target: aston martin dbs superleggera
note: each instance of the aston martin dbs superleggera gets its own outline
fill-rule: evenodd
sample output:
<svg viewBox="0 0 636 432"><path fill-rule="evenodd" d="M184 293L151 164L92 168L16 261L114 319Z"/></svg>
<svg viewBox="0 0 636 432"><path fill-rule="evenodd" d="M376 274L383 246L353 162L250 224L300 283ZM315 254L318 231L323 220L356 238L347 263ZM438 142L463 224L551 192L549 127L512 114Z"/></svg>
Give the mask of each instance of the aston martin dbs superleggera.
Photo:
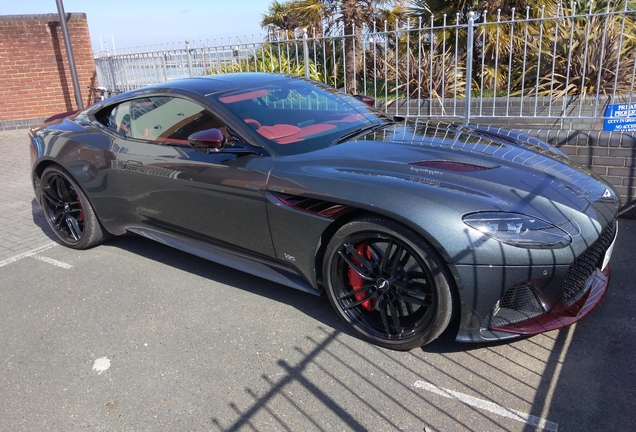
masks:
<svg viewBox="0 0 636 432"><path fill-rule="evenodd" d="M392 117L368 106L369 98L349 96L316 82L279 75L244 73L167 82L118 95L79 112L56 115L30 131L34 191L53 231L64 245L81 250L96 245L109 236L134 233L211 260L313 294L325 293L335 310L353 332L372 343L392 349L411 349L435 340L456 318L457 341L497 340L560 328L582 318L599 303L609 284L609 260L617 233L616 215L620 204L614 189L549 145L524 134L487 127L438 123Z"/></svg>

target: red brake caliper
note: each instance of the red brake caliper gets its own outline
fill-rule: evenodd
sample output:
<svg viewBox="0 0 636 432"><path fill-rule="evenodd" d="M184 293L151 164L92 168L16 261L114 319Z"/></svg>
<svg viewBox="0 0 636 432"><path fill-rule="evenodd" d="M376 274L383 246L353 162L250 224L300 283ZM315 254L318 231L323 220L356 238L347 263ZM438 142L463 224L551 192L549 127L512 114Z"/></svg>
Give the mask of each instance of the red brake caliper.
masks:
<svg viewBox="0 0 636 432"><path fill-rule="evenodd" d="M79 210L79 219L82 221L84 221L84 212L79 195L76 194L76 198L78 203Z"/></svg>
<svg viewBox="0 0 636 432"><path fill-rule="evenodd" d="M349 283L355 291L363 286L363 280L361 276L357 273L350 267L348 270L348 275ZM369 247L365 244L361 244L355 249L359 254L366 257L367 259L371 259L371 253ZM370 300L366 300L360 305L365 309L373 312L374 308ZM355 294L355 299L358 301L364 299L367 295L367 291L361 291ZM352 261L358 263L354 256Z"/></svg>

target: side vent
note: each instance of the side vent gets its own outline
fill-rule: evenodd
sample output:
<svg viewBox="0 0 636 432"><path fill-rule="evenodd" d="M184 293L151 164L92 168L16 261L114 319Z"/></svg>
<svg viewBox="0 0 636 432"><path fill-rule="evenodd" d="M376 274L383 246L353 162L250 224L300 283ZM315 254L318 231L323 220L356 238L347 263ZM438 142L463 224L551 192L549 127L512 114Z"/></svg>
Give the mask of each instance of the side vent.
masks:
<svg viewBox="0 0 636 432"><path fill-rule="evenodd" d="M325 218L334 219L352 210L349 206L333 203L327 201L295 195L276 193L275 196L285 205L300 211L302 211L320 216Z"/></svg>

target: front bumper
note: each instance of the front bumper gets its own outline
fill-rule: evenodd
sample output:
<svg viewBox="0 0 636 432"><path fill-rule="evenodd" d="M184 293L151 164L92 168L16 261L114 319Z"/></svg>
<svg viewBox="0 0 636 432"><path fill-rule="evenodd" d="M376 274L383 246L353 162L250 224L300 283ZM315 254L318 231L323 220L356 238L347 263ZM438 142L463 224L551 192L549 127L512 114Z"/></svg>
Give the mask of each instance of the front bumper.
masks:
<svg viewBox="0 0 636 432"><path fill-rule="evenodd" d="M480 335L485 340L501 339L508 338L509 334L518 335L529 335L536 334L558 329L572 324L580 320L599 304L606 292L610 281L610 267L608 266L602 271L598 268L591 278L589 286L581 296L576 301L569 305L562 301L557 304L550 310L528 320L519 322L500 325L492 325L480 328Z"/></svg>
<svg viewBox="0 0 636 432"><path fill-rule="evenodd" d="M617 223L609 224L594 244L569 265L540 266L536 267L504 266L460 266L456 267L461 292L462 314L457 340L467 342L499 340L540 333L557 329L573 324L584 317L600 302L608 288L610 277L609 261L617 233ZM472 286L477 289L465 289Z"/></svg>

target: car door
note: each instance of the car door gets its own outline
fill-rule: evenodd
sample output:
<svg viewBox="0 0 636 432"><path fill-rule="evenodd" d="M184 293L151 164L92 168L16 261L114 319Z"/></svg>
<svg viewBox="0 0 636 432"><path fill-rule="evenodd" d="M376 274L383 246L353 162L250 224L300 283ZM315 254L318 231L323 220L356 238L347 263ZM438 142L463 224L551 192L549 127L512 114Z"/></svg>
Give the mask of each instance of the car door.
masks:
<svg viewBox="0 0 636 432"><path fill-rule="evenodd" d="M212 128L218 128L227 135L226 126L200 104L182 97L141 97L127 102L119 109L129 113L124 122L126 138L122 143L117 158L119 174L126 196L136 210L139 223L203 240L223 242L269 256L274 254L266 213L265 191L267 176L273 165L273 157L225 150L209 153L194 150L186 140L192 133Z"/></svg>

